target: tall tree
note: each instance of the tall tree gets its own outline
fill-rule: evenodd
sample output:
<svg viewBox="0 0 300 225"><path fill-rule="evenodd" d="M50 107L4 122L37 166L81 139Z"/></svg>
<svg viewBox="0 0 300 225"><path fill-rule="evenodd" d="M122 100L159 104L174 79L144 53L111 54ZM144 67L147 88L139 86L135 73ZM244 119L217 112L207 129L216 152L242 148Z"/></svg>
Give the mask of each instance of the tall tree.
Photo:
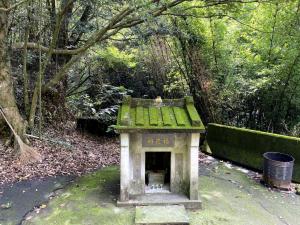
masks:
<svg viewBox="0 0 300 225"><path fill-rule="evenodd" d="M18 4L14 5L11 5L9 0L2 0L0 3L0 106L9 121L21 138L26 141L25 133L26 129L26 124L20 113L15 100L13 84L11 74L10 62L8 52L7 34L8 30L8 25L9 19L8 21L9 14L12 10L18 6ZM0 118L2 120L4 118Z"/></svg>
<svg viewBox="0 0 300 225"><path fill-rule="evenodd" d="M72 39L72 43L67 43L67 29L70 17L75 0L63 0L61 3L61 11L55 12L56 7L54 1L51 2L51 18L55 17L55 21L54 26L51 26L53 30L49 47L41 46L37 43L25 41L28 49L38 50L39 49L45 53L41 69L43 86L42 87L43 92L50 90L62 81L67 75L69 70L91 47L104 41L123 30L145 22L146 20L145 16L149 16L152 18L160 16L166 11L185 1L186 0L176 0L163 4L153 4L151 1L145 4L142 0L139 5L134 4L130 5L126 3L120 8L115 8L110 14L111 16L106 17L103 26L88 36L84 43L74 48L74 46L70 49L65 45L78 43L82 32L78 29L79 25L76 26L79 31L75 31L74 35L71 35ZM10 0L2 0L0 3L0 79L0 104L11 123L23 140L26 140L25 132L26 130L26 123L20 114L14 95L8 52L7 35L10 11L11 12L27 0L22 0L12 6ZM45 72L54 54L69 59L62 64L60 69L49 79L45 82ZM37 107L39 87L37 78L36 83L33 93L29 121L32 127L33 125ZM84 22L90 9L88 8L80 20ZM24 43L17 43L12 47L17 48L24 48ZM77 39L73 40L77 33Z"/></svg>

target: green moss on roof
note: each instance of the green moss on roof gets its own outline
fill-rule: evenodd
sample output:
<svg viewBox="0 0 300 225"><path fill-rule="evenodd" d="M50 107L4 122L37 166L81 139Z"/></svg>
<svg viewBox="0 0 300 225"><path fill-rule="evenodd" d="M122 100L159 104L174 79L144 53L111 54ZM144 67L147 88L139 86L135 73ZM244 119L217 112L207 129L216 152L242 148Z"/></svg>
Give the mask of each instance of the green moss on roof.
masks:
<svg viewBox="0 0 300 225"><path fill-rule="evenodd" d="M179 107L173 107L174 114L176 119L176 122L178 126L185 126L186 122L184 119L184 113L185 115L184 109L183 109Z"/></svg>
<svg viewBox="0 0 300 225"><path fill-rule="evenodd" d="M121 109L121 119L120 123L123 125L129 125L130 117L130 107L131 106L127 105L124 104Z"/></svg>
<svg viewBox="0 0 300 225"><path fill-rule="evenodd" d="M192 124L192 125L197 126L201 125L201 120L199 115L194 105L187 105L187 110L189 114Z"/></svg>
<svg viewBox="0 0 300 225"><path fill-rule="evenodd" d="M144 125L144 108L141 106L137 106L136 109L136 125L140 126Z"/></svg>
<svg viewBox="0 0 300 225"><path fill-rule="evenodd" d="M158 108L154 107L149 107L149 115L150 125L155 126L159 125L158 124L158 112L159 114Z"/></svg>
<svg viewBox="0 0 300 225"><path fill-rule="evenodd" d="M200 117L194 105L193 98L189 96L182 99L162 99L164 100L132 98L129 96L125 96L121 106L119 110L118 119L116 129L120 131L137 130L178 130L186 131L195 132L193 131L203 132L205 129L203 125Z"/></svg>
<svg viewBox="0 0 300 225"><path fill-rule="evenodd" d="M161 110L163 122L164 126L172 126L172 119L170 115L171 113L171 108L166 106L162 107L161 106Z"/></svg>

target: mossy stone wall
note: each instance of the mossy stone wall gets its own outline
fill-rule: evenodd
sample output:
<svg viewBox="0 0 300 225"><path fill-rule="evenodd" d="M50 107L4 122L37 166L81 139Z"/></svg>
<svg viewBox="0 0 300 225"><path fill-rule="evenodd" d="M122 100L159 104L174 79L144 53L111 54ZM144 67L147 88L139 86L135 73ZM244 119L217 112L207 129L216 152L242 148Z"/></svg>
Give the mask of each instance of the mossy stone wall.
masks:
<svg viewBox="0 0 300 225"><path fill-rule="evenodd" d="M207 140L208 146L203 150L206 152L219 157L256 169L262 170L263 166L263 153L270 151L286 153L293 156L295 160L293 175L293 180L300 183L300 138L293 137L269 133L254 130L239 128L216 124L209 124L207 131Z"/></svg>

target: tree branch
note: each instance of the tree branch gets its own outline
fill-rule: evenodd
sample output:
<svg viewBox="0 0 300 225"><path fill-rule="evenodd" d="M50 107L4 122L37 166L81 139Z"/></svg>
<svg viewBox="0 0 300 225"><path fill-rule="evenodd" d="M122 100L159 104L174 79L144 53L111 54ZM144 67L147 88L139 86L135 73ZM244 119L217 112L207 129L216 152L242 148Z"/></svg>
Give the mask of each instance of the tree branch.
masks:
<svg viewBox="0 0 300 225"><path fill-rule="evenodd" d="M0 12L9 12L14 9L18 7L20 5L30 0L23 0L13 5L8 8L0 8Z"/></svg>
<svg viewBox="0 0 300 225"><path fill-rule="evenodd" d="M52 49L52 53L54 54L65 55L73 55L78 54L78 50L76 49ZM39 50L39 44L37 43L32 42L28 42L27 45L27 49ZM23 42L17 42L19 43L15 43L12 47L14 49L18 49L23 48L25 43ZM48 47L47 47L41 45L41 51L43 52L47 52L51 49Z"/></svg>
<svg viewBox="0 0 300 225"><path fill-rule="evenodd" d="M64 65L62 69L46 84L44 85L43 90L45 91L50 89L61 81L70 67L77 61L81 58L86 51L97 42L105 40L116 34L121 30L125 28L131 27L144 22L144 20L137 18L130 19L122 23L118 23L128 16L136 10L132 8L126 8L113 18L107 26L103 28L94 35L88 40L86 45L82 47L75 50L69 50L72 51L77 51L79 54L74 55L68 63ZM165 11L187 0L175 0L168 4L163 6L151 13L155 17L159 16Z"/></svg>
<svg viewBox="0 0 300 225"><path fill-rule="evenodd" d="M256 3L272 3L272 1L270 0L251 0L247 1L239 0L230 0L226 1L217 1L212 3L208 3L204 5L195 5L184 8L183 9L184 11L192 9L197 9L206 8L210 7L215 6L227 5L237 3L243 4Z"/></svg>
<svg viewBox="0 0 300 225"><path fill-rule="evenodd" d="M94 35L87 41L87 45L76 49L58 49L50 48L43 46L41 46L41 51L45 52L49 52L51 50L52 54L69 55L75 55L79 54L83 51L90 47L98 41L102 36L102 32L105 30L105 34L108 30L112 29L121 28L126 28L131 27L144 22L145 21L139 18L132 18L122 23L117 23L119 22L125 17L134 12L134 9L130 9L128 8L125 10L121 11L121 12L115 20L119 20L117 21L112 20L109 24L110 24L109 28L106 30L107 29L102 29ZM151 14L155 17L162 15L162 13L168 9L177 5L187 0L176 0L174 1L161 7ZM38 50L40 46L36 43L32 42L28 42L26 47L30 49L34 49ZM23 42L18 42L20 43L16 43L11 47L16 49L25 47Z"/></svg>
<svg viewBox="0 0 300 225"><path fill-rule="evenodd" d="M174 7L183 2L188 1L186 0L174 0L173 2L169 2L171 3L165 5L150 13L153 17L157 17L162 15L162 13L170 8ZM146 21L137 17L135 18L132 18L125 21L121 23L115 25L113 28L129 28L142 23Z"/></svg>
<svg viewBox="0 0 300 225"><path fill-rule="evenodd" d="M115 16L107 26L103 28L99 31L87 41L87 44L83 47L77 49L78 52L79 53L72 57L70 61L63 66L60 70L44 87L44 91L49 89L61 81L61 80L65 75L69 68L78 60L82 57L86 50L88 50L91 46L100 41L108 38L119 32L120 29L121 31L121 28L113 30L112 32L108 33L107 32L111 29L113 25L123 18L123 16L127 15L132 12L132 11L127 8L126 8L119 14Z"/></svg>
<svg viewBox="0 0 300 225"><path fill-rule="evenodd" d="M71 95L77 91L81 86L82 88L82 85L86 83L91 77L92 76L88 76L82 80L80 80L80 81L77 85L72 87L67 93L67 97L71 96Z"/></svg>
<svg viewBox="0 0 300 225"><path fill-rule="evenodd" d="M123 18L121 17L128 16L131 12L132 14L133 10L129 10L129 8L126 8L119 14L114 18L112 20L108 25L99 31L97 32L91 37L87 40L87 44L79 48L75 49L54 49L52 45L51 47L40 46L42 51L47 53L51 50L51 54L72 55L77 55L86 50L101 39L102 36L108 31L113 28L113 25L118 22ZM38 50L39 48L39 44L32 42L28 42L27 44L27 48L32 49ZM16 43L11 47L16 49L25 47L23 42L18 42L20 43Z"/></svg>

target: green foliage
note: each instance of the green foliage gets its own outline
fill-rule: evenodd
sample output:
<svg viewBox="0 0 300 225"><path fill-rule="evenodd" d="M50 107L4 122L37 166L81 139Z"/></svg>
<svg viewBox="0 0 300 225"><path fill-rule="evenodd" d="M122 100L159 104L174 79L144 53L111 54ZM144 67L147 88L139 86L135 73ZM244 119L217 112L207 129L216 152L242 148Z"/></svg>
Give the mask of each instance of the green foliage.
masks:
<svg viewBox="0 0 300 225"><path fill-rule="evenodd" d="M131 93L131 91L126 89L123 86L117 87L109 85L102 85L99 91L95 92L94 91L92 95L87 93L78 95L71 96L68 100L68 104L78 119L79 118L92 118L97 119L100 123L108 126L116 123L118 109L124 95L127 95Z"/></svg>
<svg viewBox="0 0 300 225"><path fill-rule="evenodd" d="M160 95L164 98L178 98L192 94L195 100L195 104L204 122L217 121L225 124L290 134L299 135L300 114L300 50L299 46L300 36L298 31L300 26L299 18L300 10L300 5L298 1L283 2L279 1L259 3L255 2L244 4L238 2L192 1L186 2L171 10L168 16L154 18L145 11L141 14L145 23L131 29L127 29L118 34L103 46L96 48L90 53L89 58L92 63L92 73L97 74L96 81L133 90L132 95L136 97L153 98ZM155 4L142 2L135 2L149 8L155 8ZM81 67L87 66L83 63Z"/></svg>
<svg viewBox="0 0 300 225"><path fill-rule="evenodd" d="M125 7L129 7L134 11L123 18L118 24L133 20L138 21L136 25L126 27L107 39L100 40L89 48L84 57L77 61L68 74L67 82L61 82L64 86L62 93L67 89L68 102L76 116L95 117L107 124L113 123L119 100L124 93L119 87L123 86L127 90L131 90L132 97L155 98L159 96L166 98L181 98L187 95L193 95L197 109L205 123L217 121L225 124L290 134L299 135L300 113L300 37L299 33L300 23L300 2L295 0L289 1L186 1L166 11L159 17L152 16L172 0L150 1L136 0L120 1L74 1L62 24L67 25L60 30L58 48L63 49L80 49L119 12ZM42 7L50 10L44 10L41 18L37 17L38 5L33 2L15 12L10 30L9 43L23 42L26 27L30 27L29 42L37 42L39 38L39 18L43 29L42 44L49 47L55 23L52 15L57 15L65 1L55 1L47 3L42 1ZM47 66L45 84L70 60L71 56L53 54ZM28 51L28 72L31 82L28 86L33 87L38 69L38 55L36 49ZM21 65L22 57L11 57L17 84L22 87ZM16 92L18 101L23 102L22 90L18 88ZM47 57L45 51L42 55L43 62ZM108 32L114 32L115 28Z"/></svg>
<svg viewBox="0 0 300 225"><path fill-rule="evenodd" d="M116 64L122 64L127 67L130 68L134 68L136 65L135 55L136 51L135 49L130 49L130 51L122 51L118 48L117 47L110 44L109 46L108 46L104 49L100 49L94 52L92 55L93 57L93 55L98 58L101 59L107 63L107 66L112 67L116 66Z"/></svg>
<svg viewBox="0 0 300 225"><path fill-rule="evenodd" d="M275 1L270 3L260 4L256 3L246 4L240 4L238 9L234 4L212 6L209 10L197 8L194 12L195 18L189 18L188 29L201 40L200 46L206 65L210 72L213 86L213 110L218 113L219 122L258 129L297 135L297 127L300 121L298 115L300 111L299 102L300 97L299 92L300 70L299 58L300 50L298 45L300 38L298 30L300 26L299 19L299 1L293 1L287 2ZM205 17L203 20L198 17Z"/></svg>

